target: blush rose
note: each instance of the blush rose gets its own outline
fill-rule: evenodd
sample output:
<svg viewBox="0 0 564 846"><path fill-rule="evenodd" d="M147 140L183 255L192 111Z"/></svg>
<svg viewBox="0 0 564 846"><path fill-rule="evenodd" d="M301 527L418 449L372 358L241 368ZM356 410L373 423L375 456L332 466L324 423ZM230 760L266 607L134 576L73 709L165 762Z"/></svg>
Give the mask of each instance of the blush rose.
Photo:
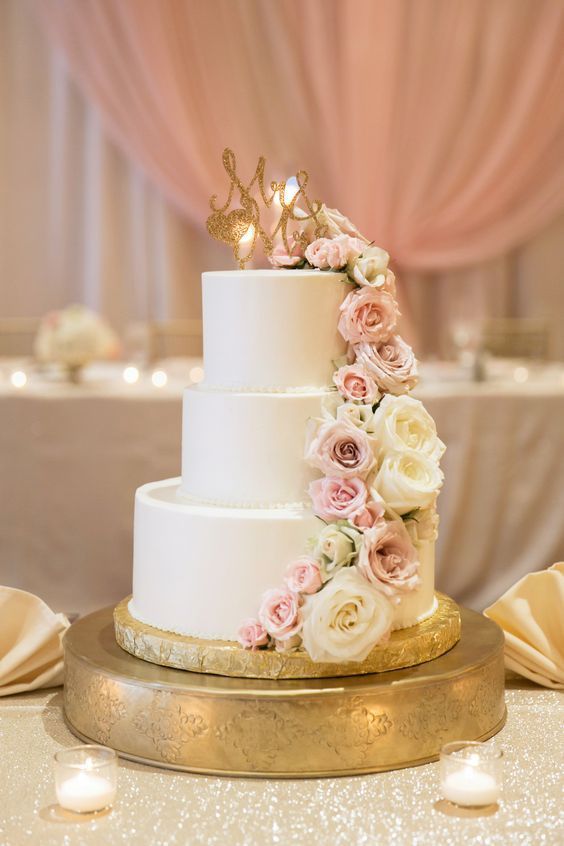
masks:
<svg viewBox="0 0 564 846"><path fill-rule="evenodd" d="M399 314L397 303L389 293L371 288L362 288L350 292L340 306L341 313L338 325L338 329L343 338L351 344L364 343L379 344L387 340L393 333L396 327Z"/></svg>
<svg viewBox="0 0 564 846"><path fill-rule="evenodd" d="M372 528L376 522L382 518L385 512L385 507L383 502L370 501L363 510L352 517L350 521L357 529L363 532L368 529Z"/></svg>
<svg viewBox="0 0 564 846"><path fill-rule="evenodd" d="M365 578L378 589L390 597L416 589L420 585L418 555L402 522L398 520L389 521L380 520L364 532L363 544L359 556L358 568Z"/></svg>
<svg viewBox="0 0 564 846"><path fill-rule="evenodd" d="M395 334L377 346L364 342L354 346L357 362L368 371L377 384L381 391L399 395L411 390L417 383L417 363L411 348L399 335Z"/></svg>
<svg viewBox="0 0 564 846"><path fill-rule="evenodd" d="M355 364L341 366L334 374L333 380L340 394L350 401L368 404L377 402L380 397L380 393L375 382L365 369L361 365Z"/></svg>
<svg viewBox="0 0 564 846"><path fill-rule="evenodd" d="M270 264L274 267L296 267L304 262L304 253L302 245L295 240L289 244L290 251L287 250L283 243L277 244L268 258Z"/></svg>
<svg viewBox="0 0 564 846"><path fill-rule="evenodd" d="M262 646L268 645L269 637L267 631L257 619L249 618L243 622L238 631L238 641L244 648L254 650Z"/></svg>
<svg viewBox="0 0 564 846"><path fill-rule="evenodd" d="M312 594L319 590L323 584L318 561L308 556L301 556L287 566L284 582L292 593Z"/></svg>
<svg viewBox="0 0 564 846"><path fill-rule="evenodd" d="M287 640L300 632L302 625L302 616L300 608L300 600L298 594L284 589L272 589L265 592L262 599L258 614L259 620L266 631L276 640L282 641Z"/></svg>
<svg viewBox="0 0 564 846"><path fill-rule="evenodd" d="M343 268L361 252L364 247L364 242L357 238L346 235L340 235L335 238L319 238L312 242L305 250L305 256L308 262L314 267L321 269L339 270Z"/></svg>
<svg viewBox="0 0 564 846"><path fill-rule="evenodd" d="M344 478L365 477L375 464L375 457L370 439L363 430L353 426L345 421L321 422L306 447L306 460L313 466L319 468L326 476L338 476Z"/></svg>
<svg viewBox="0 0 564 846"><path fill-rule="evenodd" d="M345 479L329 477L312 481L309 486L308 492L312 500L313 508L316 515L327 521L352 518L356 514L364 510L367 497L367 489L365 483L360 478Z"/></svg>

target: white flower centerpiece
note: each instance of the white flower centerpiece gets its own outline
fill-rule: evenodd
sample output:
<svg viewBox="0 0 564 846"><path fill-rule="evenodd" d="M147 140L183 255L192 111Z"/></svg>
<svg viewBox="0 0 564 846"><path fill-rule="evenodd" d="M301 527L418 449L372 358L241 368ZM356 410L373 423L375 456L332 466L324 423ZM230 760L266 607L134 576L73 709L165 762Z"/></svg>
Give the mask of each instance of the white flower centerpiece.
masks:
<svg viewBox="0 0 564 846"><path fill-rule="evenodd" d="M436 537L437 520L435 501L444 477L438 463L445 449L437 434L435 424L421 402L407 395L417 382L417 363L411 348L396 331L400 312L388 252L368 242L345 215L322 205L317 222L323 226L323 237L306 226L302 233L308 241L307 246L297 240L289 251L279 244L269 259L274 266L292 268L307 266L321 270L346 271L352 289L341 304L338 331L348 344L347 358L337 363L333 379L336 391L324 405L320 418L308 421L304 459L322 474L308 489L314 513L327 525L311 540L306 553L288 564L284 585L266 592L253 619L246 620L239 632L239 641L246 649L273 648L282 652L303 648L315 662L362 662L375 646L386 643L391 633L394 606L420 585L418 544Z"/></svg>
<svg viewBox="0 0 564 846"><path fill-rule="evenodd" d="M64 368L69 381L75 383L79 381L83 367L92 361L114 358L118 355L120 347L117 336L111 328L99 315L82 305L76 304L59 311L50 312L42 319L35 339L34 350L37 360L45 364L55 364Z"/></svg>

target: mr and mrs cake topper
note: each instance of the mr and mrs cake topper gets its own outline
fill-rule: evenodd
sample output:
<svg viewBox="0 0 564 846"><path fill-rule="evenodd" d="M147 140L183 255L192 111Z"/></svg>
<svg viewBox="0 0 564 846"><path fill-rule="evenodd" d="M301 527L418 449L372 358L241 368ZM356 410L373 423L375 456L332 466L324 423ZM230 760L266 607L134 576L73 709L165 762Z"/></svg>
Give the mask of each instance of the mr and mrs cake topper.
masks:
<svg viewBox="0 0 564 846"><path fill-rule="evenodd" d="M237 164L234 152L227 147L223 153L223 164L230 181L226 202L219 206L217 193L210 198L211 213L206 222L207 230L213 238L230 246L241 270L252 260L258 241L267 257L272 255L277 242L282 244L287 255L291 255L295 250L307 247L309 240L301 227L305 224L313 230L314 238L322 237L325 228L319 217L322 207L320 201L312 201L307 197L306 189L309 177L307 171L301 170L291 179L278 182L272 181L267 185L265 179L265 158L260 156L252 179L247 183L243 182L237 172ZM231 207L238 200L238 206Z"/></svg>

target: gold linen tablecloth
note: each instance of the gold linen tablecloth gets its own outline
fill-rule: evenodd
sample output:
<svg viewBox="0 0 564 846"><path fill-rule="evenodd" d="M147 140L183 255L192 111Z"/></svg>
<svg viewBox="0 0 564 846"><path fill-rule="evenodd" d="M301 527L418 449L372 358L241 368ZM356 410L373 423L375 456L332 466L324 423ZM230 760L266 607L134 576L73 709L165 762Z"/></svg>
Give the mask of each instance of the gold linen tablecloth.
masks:
<svg viewBox="0 0 564 846"><path fill-rule="evenodd" d="M0 702L0 846L55 846L131 844L209 846L305 846L345 846L459 844L528 844L535 846L564 843L564 819L562 815L563 760L562 733L564 702L562 693L544 689L511 675L507 685L508 722L494 741L505 749L505 786L499 810L491 816L475 816L476 811L451 817L439 809L439 764L368 776L293 781L213 778L174 772L120 761L118 799L112 811L89 821L70 822L62 820L56 805L53 774L53 754L58 750L78 743L63 723L61 689L9 697Z"/></svg>

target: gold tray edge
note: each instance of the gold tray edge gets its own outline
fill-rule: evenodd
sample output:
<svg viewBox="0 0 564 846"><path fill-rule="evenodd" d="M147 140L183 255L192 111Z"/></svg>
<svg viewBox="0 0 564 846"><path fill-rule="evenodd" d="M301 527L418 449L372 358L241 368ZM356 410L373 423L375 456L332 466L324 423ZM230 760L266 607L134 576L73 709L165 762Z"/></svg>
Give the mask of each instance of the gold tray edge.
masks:
<svg viewBox="0 0 564 846"><path fill-rule="evenodd" d="M420 623L393 633L388 644L376 647L362 663L348 662L340 664L314 663L303 651L282 656L269 651L248 652L230 641L212 641L174 634L139 622L128 612L128 596L115 607L113 614L116 639L120 647L134 656L153 664L190 672L207 673L235 678L250 678L280 681L287 680L346 677L386 672L416 666L441 656L453 647L460 639L461 625L460 613L457 604L447 596L437 592L438 606L434 614Z"/></svg>

